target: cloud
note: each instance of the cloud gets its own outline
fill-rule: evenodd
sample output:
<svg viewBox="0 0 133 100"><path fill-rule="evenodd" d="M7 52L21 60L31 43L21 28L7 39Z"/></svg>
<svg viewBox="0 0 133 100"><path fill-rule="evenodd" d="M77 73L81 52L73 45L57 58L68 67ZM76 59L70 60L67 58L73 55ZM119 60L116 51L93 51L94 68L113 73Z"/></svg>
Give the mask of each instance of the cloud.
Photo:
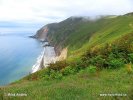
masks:
<svg viewBox="0 0 133 100"><path fill-rule="evenodd" d="M93 17L99 15L115 15L124 14L129 12L133 12L133 4L132 0L0 0L0 21L10 21L19 22L20 25L22 22L22 25L27 24L30 26L32 27L32 24L36 23L43 23L45 24L53 22L58 22L65 19L66 18L72 16L89 16ZM27 23L32 23L30 24Z"/></svg>
<svg viewBox="0 0 133 100"><path fill-rule="evenodd" d="M122 14L133 11L133 2L130 0L1 0L0 5L0 10L1 14L0 16L0 20L4 20L8 21L11 20L15 20L24 21L22 20L29 21L36 21L34 22L43 21L50 22L56 20L54 21L59 21L66 17L79 15L82 16L91 16L107 14Z"/></svg>

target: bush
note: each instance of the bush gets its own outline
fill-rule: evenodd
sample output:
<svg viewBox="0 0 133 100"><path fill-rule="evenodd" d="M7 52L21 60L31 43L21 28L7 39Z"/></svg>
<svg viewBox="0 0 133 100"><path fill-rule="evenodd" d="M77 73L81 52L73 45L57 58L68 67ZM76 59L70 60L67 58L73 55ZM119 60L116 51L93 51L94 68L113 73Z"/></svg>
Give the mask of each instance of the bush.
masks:
<svg viewBox="0 0 133 100"><path fill-rule="evenodd" d="M41 76L41 78L46 80L53 79L61 79L62 77L62 73L61 73L58 71L56 71L52 69L47 68L42 72L44 72Z"/></svg>
<svg viewBox="0 0 133 100"><path fill-rule="evenodd" d="M131 54L128 54L129 58L129 61L133 63L133 53L129 53Z"/></svg>
<svg viewBox="0 0 133 100"><path fill-rule="evenodd" d="M76 64L75 69L76 72L78 72L83 69L85 68L85 66L81 64Z"/></svg>
<svg viewBox="0 0 133 100"><path fill-rule="evenodd" d="M120 67L124 65L124 61L123 63L122 59L113 59L109 61L108 64L110 69L112 69Z"/></svg>
<svg viewBox="0 0 133 100"><path fill-rule="evenodd" d="M51 70L50 73L50 78L55 79L62 79L62 73L58 72L60 71Z"/></svg>
<svg viewBox="0 0 133 100"><path fill-rule="evenodd" d="M57 79L62 79L63 77L62 73L58 71L57 73L56 71L56 74L54 78Z"/></svg>
<svg viewBox="0 0 133 100"><path fill-rule="evenodd" d="M88 67L87 66L87 71L90 73L95 73L96 71L96 66L92 66L92 65Z"/></svg>
<svg viewBox="0 0 133 100"><path fill-rule="evenodd" d="M82 61L88 65L93 65L98 67L99 68L116 68L122 66L124 64L126 64L132 62L133 64L133 52L132 54L133 50L130 48L133 48L133 45L131 45L133 40L132 40L128 38L132 38L129 36L128 37L123 37L122 39L115 41L110 44L107 44L98 48L93 48L93 47L88 50L82 57ZM126 42L124 42L124 39L126 38Z"/></svg>
<svg viewBox="0 0 133 100"><path fill-rule="evenodd" d="M78 72L80 73L84 73L85 69L84 71L83 69Z"/></svg>
<svg viewBox="0 0 133 100"><path fill-rule="evenodd" d="M40 78L45 79L49 79L50 77L49 78L51 69L50 68L47 68L43 69L44 70L40 73L39 74Z"/></svg>
<svg viewBox="0 0 133 100"><path fill-rule="evenodd" d="M42 72L46 75L50 75L50 73L51 69L49 68L45 68L44 72Z"/></svg>
<svg viewBox="0 0 133 100"><path fill-rule="evenodd" d="M49 68L54 70L59 71L67 66L67 65L66 61L57 61L56 63L50 64L49 63Z"/></svg>
<svg viewBox="0 0 133 100"><path fill-rule="evenodd" d="M100 55L96 56L90 59L90 64L96 66L100 68L105 66L105 64L106 60Z"/></svg>
<svg viewBox="0 0 133 100"><path fill-rule="evenodd" d="M50 78L50 76L46 74L42 77L42 79L47 80L51 79Z"/></svg>
<svg viewBox="0 0 133 100"><path fill-rule="evenodd" d="M78 72L83 69L87 67L88 65L89 64L85 62L81 59L79 59L75 61L70 63L69 66L71 66L72 69L76 71L74 72Z"/></svg>
<svg viewBox="0 0 133 100"><path fill-rule="evenodd" d="M65 75L73 74L77 71L75 69L70 66L67 67L61 70L62 74Z"/></svg>

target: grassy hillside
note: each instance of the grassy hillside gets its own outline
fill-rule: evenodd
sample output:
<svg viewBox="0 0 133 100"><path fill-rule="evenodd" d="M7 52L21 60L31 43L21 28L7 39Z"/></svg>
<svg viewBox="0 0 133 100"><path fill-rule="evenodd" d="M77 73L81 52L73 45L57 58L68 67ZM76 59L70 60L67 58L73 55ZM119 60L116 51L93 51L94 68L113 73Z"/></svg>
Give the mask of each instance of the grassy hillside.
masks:
<svg viewBox="0 0 133 100"><path fill-rule="evenodd" d="M46 36L50 39L48 40L57 47L60 46L63 48L66 47L68 47L69 51L69 55L70 55L74 53L78 50L78 54L80 50L81 55L84 49L84 51L86 50L92 45L97 45L105 43L110 42L122 36L122 35L127 34L133 32L133 16L132 14L128 14L126 15L114 17L103 17L99 19L93 20L85 19L81 17L71 17L59 23L50 24L48 25L49 29L48 35ZM43 32L42 33L43 35Z"/></svg>
<svg viewBox="0 0 133 100"><path fill-rule="evenodd" d="M85 100L132 100L133 98L133 74L128 74L127 71L126 67L123 67L123 68L115 70L106 70L108 69L103 70L98 73L90 73L90 71L88 69L80 71L80 72L74 75L71 75L60 80L61 79L47 80L42 79L31 81L26 81L26 80L22 82L20 80L17 84L9 85L9 86L4 88L4 92L3 90L1 93L3 100L82 100L80 99ZM22 97L18 96L19 97L9 96L3 96L2 94L3 92L7 95L9 93L24 93L28 95L26 97ZM121 94L125 95L126 93L126 96L100 96L100 94Z"/></svg>
<svg viewBox="0 0 133 100"><path fill-rule="evenodd" d="M1 87L0 94L1 98L6 100L10 99L17 100L15 99L22 100L29 100L34 98L36 100L82 100L80 99L87 100L133 100L133 92L132 94L133 88L132 89L133 81L133 17L132 13L121 16L113 17L103 17L97 20L87 20L83 18L69 18L59 23L49 24L48 26L50 30L47 35L51 43L54 43L55 46L68 47L69 53L68 58L64 61L59 61L54 64L50 64L49 67L35 73L31 74L20 80L9 85L10 86ZM26 97L14 96L5 96L9 93L26 93L27 95ZM100 94L108 94L108 96L100 96ZM110 96L110 94L114 95L116 96ZM44 34L43 32L38 34Z"/></svg>

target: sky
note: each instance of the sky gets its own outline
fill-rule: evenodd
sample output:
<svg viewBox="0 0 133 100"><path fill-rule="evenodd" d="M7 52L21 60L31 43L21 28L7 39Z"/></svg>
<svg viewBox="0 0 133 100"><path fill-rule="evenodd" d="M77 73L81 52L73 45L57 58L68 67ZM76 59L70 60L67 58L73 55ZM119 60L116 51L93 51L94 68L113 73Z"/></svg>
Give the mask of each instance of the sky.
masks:
<svg viewBox="0 0 133 100"><path fill-rule="evenodd" d="M12 32L25 31L34 32L40 28L41 27L49 23L58 22L63 20L71 16L87 16L94 17L100 15L120 15L125 14L129 12L133 12L133 0L0 0L0 33L2 32L4 33L12 31Z"/></svg>

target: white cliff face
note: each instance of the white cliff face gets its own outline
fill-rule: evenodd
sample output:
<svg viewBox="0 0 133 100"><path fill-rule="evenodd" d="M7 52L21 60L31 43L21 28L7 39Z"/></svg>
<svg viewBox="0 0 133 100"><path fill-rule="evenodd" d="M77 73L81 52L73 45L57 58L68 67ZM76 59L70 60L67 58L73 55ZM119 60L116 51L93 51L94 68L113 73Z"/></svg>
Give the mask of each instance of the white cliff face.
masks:
<svg viewBox="0 0 133 100"><path fill-rule="evenodd" d="M47 64L54 63L57 61L55 52L54 47L47 46L49 47L44 47L45 50L44 55L43 61L43 65L46 67L49 65Z"/></svg>
<svg viewBox="0 0 133 100"><path fill-rule="evenodd" d="M61 52L60 56L56 56L55 50L54 47L50 46L44 46L44 49L40 56L37 58L37 61L35 65L33 65L32 69L32 73L36 72L36 71L40 70L45 67L46 67L51 63L55 63L57 61L65 60L67 56L67 48L64 48ZM48 42L45 42L44 45L48 45Z"/></svg>
<svg viewBox="0 0 133 100"><path fill-rule="evenodd" d="M43 67L47 67L50 63L55 63L57 60L55 52L54 47L49 46L45 46L43 51L39 57L38 56L37 61L35 65L33 65L32 69L32 73L33 73L43 68Z"/></svg>

